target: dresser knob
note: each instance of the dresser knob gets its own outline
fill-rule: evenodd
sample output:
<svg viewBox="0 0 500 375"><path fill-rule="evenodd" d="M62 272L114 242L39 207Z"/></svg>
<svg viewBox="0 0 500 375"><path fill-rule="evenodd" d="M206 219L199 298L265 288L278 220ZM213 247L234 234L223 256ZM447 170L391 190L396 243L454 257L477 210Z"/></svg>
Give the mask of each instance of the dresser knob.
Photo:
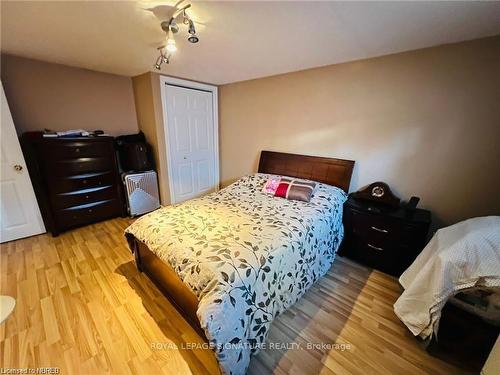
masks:
<svg viewBox="0 0 500 375"><path fill-rule="evenodd" d="M86 184L87 182L88 181L84 179L82 182L84 183L82 184Z"/></svg>
<svg viewBox="0 0 500 375"><path fill-rule="evenodd" d="M87 199L89 199L89 196L87 195L84 197Z"/></svg>
<svg viewBox="0 0 500 375"><path fill-rule="evenodd" d="M75 150L76 153L79 153L80 151L79 147L78 149L77 147Z"/></svg>
<svg viewBox="0 0 500 375"><path fill-rule="evenodd" d="M94 210L90 209L88 211L89 213L93 213L91 212Z"/></svg>

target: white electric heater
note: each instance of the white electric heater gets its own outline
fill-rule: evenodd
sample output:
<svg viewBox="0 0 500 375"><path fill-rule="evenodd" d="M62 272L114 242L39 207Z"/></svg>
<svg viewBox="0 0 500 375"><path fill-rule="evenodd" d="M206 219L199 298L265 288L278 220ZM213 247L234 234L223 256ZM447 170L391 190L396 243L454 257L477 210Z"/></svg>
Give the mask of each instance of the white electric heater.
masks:
<svg viewBox="0 0 500 375"><path fill-rule="evenodd" d="M141 215L152 211L160 207L158 185L156 172L152 171L145 171L147 172L132 173L128 173L123 176L127 199L129 215L134 216Z"/></svg>

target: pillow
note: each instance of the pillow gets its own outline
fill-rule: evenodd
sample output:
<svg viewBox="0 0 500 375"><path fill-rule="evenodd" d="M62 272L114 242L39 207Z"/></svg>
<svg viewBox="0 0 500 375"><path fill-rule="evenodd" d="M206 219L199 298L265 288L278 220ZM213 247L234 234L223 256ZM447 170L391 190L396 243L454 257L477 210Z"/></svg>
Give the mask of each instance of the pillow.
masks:
<svg viewBox="0 0 500 375"><path fill-rule="evenodd" d="M274 195L279 197L285 198L289 200L296 200L300 201L309 202L314 191L316 187L316 183L314 182L297 179L287 178L281 178L281 179L279 184Z"/></svg>
<svg viewBox="0 0 500 375"><path fill-rule="evenodd" d="M281 179L278 177L270 177L266 182L262 190L264 193L274 195L279 185Z"/></svg>

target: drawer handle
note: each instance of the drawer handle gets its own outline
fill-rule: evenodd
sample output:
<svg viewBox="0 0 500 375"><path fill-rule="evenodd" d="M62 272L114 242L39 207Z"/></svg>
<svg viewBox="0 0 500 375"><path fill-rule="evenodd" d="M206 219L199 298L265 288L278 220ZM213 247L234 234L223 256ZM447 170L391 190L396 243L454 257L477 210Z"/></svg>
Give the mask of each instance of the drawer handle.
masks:
<svg viewBox="0 0 500 375"><path fill-rule="evenodd" d="M379 232L384 233L388 233L388 230L378 228L374 226L371 226L371 230L372 229Z"/></svg>
<svg viewBox="0 0 500 375"><path fill-rule="evenodd" d="M374 246L370 244L367 244L367 246L375 250L379 251L383 251L385 249L378 247Z"/></svg>

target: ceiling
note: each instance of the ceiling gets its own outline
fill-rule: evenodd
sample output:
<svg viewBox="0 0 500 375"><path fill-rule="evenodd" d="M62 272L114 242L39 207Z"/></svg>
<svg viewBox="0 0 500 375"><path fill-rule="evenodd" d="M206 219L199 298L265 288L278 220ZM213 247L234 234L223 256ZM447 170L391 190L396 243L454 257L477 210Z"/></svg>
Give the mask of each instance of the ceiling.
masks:
<svg viewBox="0 0 500 375"><path fill-rule="evenodd" d="M500 2L253 2L205 2L193 1L190 13L197 24L200 42L194 45L187 42L184 28L176 38L178 49L170 64L163 67L162 73L215 84L221 84L371 57L500 34ZM159 20L152 12L144 9L167 4L173 5L174 1L133 1L1 2L1 50L6 53L100 71L130 76L134 76L153 69L158 47L164 39Z"/></svg>

